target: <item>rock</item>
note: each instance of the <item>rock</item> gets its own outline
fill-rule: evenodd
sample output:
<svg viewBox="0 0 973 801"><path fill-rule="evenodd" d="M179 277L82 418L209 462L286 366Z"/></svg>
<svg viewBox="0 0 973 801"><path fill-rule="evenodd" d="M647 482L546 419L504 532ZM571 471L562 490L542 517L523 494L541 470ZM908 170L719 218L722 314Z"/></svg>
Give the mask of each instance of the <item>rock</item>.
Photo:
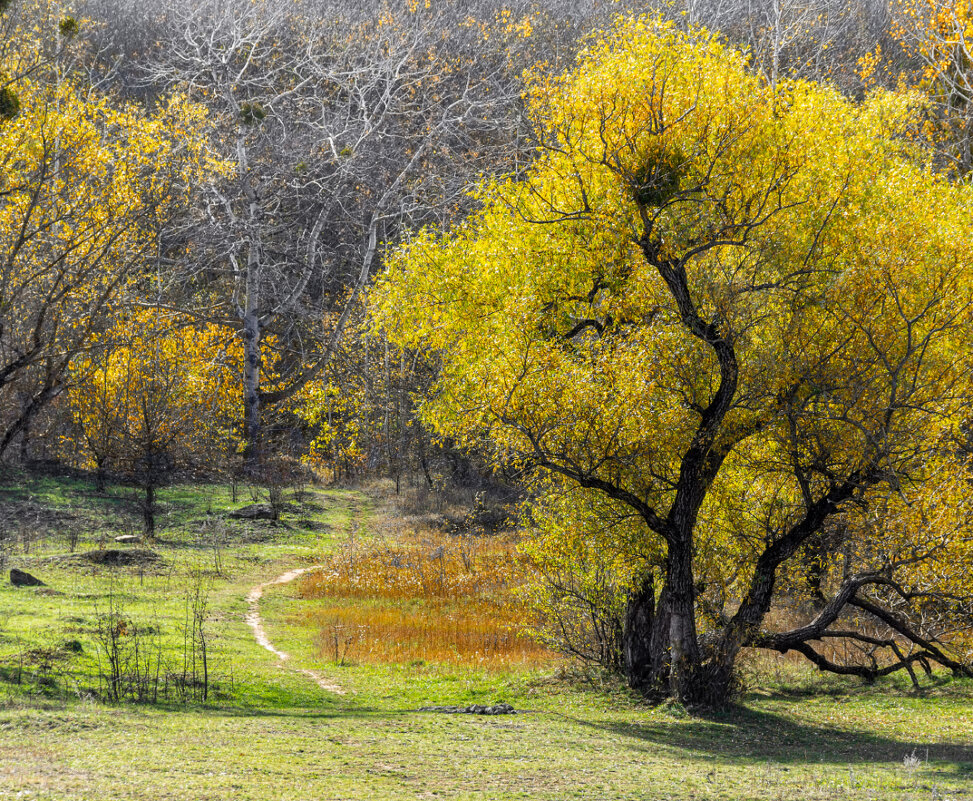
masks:
<svg viewBox="0 0 973 801"><path fill-rule="evenodd" d="M471 714L492 715L516 714L516 710L509 704L501 702L491 706L473 705L467 708L466 712Z"/></svg>
<svg viewBox="0 0 973 801"><path fill-rule="evenodd" d="M257 520L276 520L277 516L273 508L270 504L253 504L233 511L229 513L228 517L232 519Z"/></svg>
<svg viewBox="0 0 973 801"><path fill-rule="evenodd" d="M10 581L13 586L47 586L44 582L30 574L15 568L10 570Z"/></svg>
<svg viewBox="0 0 973 801"><path fill-rule="evenodd" d="M95 564L113 566L149 564L161 561L161 557L153 551L145 549L128 549L124 550L110 549L90 551L81 555L82 558Z"/></svg>
<svg viewBox="0 0 973 801"><path fill-rule="evenodd" d="M140 543L142 539L140 536L136 535L126 534L128 535L120 535L115 537L114 540L117 543L129 543L133 544L136 543Z"/></svg>
<svg viewBox="0 0 973 801"><path fill-rule="evenodd" d="M475 704L464 707L460 706L433 706L420 708L419 711L453 714L501 715L504 714L517 714L517 711L511 705L504 702L499 702L491 706Z"/></svg>

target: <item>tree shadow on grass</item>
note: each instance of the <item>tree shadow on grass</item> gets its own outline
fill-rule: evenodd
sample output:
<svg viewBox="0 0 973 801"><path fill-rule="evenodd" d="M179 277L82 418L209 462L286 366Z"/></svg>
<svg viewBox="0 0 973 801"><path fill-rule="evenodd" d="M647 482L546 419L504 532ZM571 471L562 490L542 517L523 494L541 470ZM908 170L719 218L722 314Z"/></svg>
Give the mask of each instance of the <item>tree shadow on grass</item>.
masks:
<svg viewBox="0 0 973 801"><path fill-rule="evenodd" d="M581 726L594 728L631 739L635 747L649 751L658 748L683 750L692 755L709 755L724 762L812 763L840 764L886 762L901 764L910 754L925 762L953 762L973 780L973 732L968 742L931 742L920 734L914 738L898 739L867 731L797 721L774 713L745 707L735 707L724 712L696 718L667 719L656 716L635 722L597 722L562 716Z"/></svg>
<svg viewBox="0 0 973 801"><path fill-rule="evenodd" d="M240 705L203 705L188 709L201 715L210 717L314 720L325 721L337 719L358 718L370 720L399 717L401 713L369 707L350 707L346 706L320 707L303 706L283 707L263 707ZM169 712L186 713L188 707L175 704L158 704L153 707Z"/></svg>

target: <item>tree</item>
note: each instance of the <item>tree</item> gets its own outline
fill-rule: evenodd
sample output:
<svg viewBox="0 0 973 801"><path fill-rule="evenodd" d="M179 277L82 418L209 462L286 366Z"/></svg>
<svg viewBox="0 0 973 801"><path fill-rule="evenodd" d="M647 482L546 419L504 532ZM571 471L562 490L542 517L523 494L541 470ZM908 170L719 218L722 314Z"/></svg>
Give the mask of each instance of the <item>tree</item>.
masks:
<svg viewBox="0 0 973 801"><path fill-rule="evenodd" d="M17 102L7 101L7 112L0 117L0 409L0 454L26 429L32 418L62 390L70 359L86 348L103 325L103 317L141 271L159 241L158 233L187 200L190 187L209 169L201 135L202 113L179 96L163 102L152 116L92 92L73 77L51 67L42 52L52 46L30 26L18 29L16 44L5 47L0 72L14 77L3 87ZM14 69L23 64L33 65L17 74Z"/></svg>
<svg viewBox="0 0 973 801"><path fill-rule="evenodd" d="M536 81L529 104L544 147L524 177L487 183L480 192L483 210L448 234L426 230L398 254L373 297L376 319L396 345L433 349L443 366L421 413L428 424L472 447L485 442L497 459L518 460L576 492L595 493L625 528L596 526L627 557L623 660L629 682L650 697L674 697L687 704L722 705L732 694L736 656L747 645L799 651L824 669L873 677L931 662L969 674L967 645L930 613L956 621L969 612L970 587L936 584L934 566L968 564L969 503L962 498L953 447L970 396L971 352L963 337L970 320L968 194L933 175L908 142L916 98L879 92L857 105L824 85L779 79L775 90L748 70L745 58L702 31L680 32L654 18L624 20L586 51L579 66L564 79ZM809 565L816 599L792 627L773 628L767 613ZM869 647L873 654L844 663L812 643L842 639ZM896 515L912 516L893 548L884 533Z"/></svg>
<svg viewBox="0 0 973 801"><path fill-rule="evenodd" d="M973 10L965 0L900 0L895 5L894 34L908 56L918 63L918 68L903 76L906 81L919 87L932 99L930 116L931 139L946 168L961 176L967 176L973 167L973 34Z"/></svg>
<svg viewBox="0 0 973 801"><path fill-rule="evenodd" d="M518 94L493 80L499 65L475 61L462 39L479 36L474 28L451 29L438 10L372 2L367 9L351 9L345 4L215 1L204 3L176 2L166 8L163 44L149 48L144 80L152 87L178 88L209 108L216 123L214 142L232 169L204 186L205 198L193 232L191 257L167 274L173 279L157 299L162 304L196 308L201 317L237 330L246 348L241 390L245 409L244 437L251 467L259 460L264 414L291 397L326 368L358 297L372 273L384 242L393 241L412 220L444 213L461 198L468 172L495 150L508 117L504 105ZM275 388L260 385L260 364L268 357L267 334L275 334L291 373Z"/></svg>
<svg viewBox="0 0 973 801"><path fill-rule="evenodd" d="M900 55L890 34L890 8L886 0L674 0L650 5L680 26L702 26L725 37L727 41L749 50L753 67L761 72L772 86L779 77L829 80L850 94L859 94L863 91L860 67L864 61Z"/></svg>
<svg viewBox="0 0 973 801"><path fill-rule="evenodd" d="M212 463L228 452L241 419L239 395L234 391L242 364L242 347L219 326L194 324L178 315L141 309L115 322L98 351L75 358L69 400L79 434L80 451L90 455L102 485L106 468L110 467L144 492L140 504L146 537L155 536L156 493L176 468L189 466L194 460Z"/></svg>

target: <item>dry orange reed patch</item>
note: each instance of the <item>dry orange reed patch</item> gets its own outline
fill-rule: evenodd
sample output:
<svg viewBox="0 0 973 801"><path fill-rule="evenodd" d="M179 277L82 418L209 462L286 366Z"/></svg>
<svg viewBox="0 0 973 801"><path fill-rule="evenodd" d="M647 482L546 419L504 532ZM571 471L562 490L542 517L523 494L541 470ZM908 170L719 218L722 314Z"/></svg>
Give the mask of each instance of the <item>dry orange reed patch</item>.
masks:
<svg viewBox="0 0 973 801"><path fill-rule="evenodd" d="M435 662L495 668L536 665L551 661L553 653L517 631L529 613L512 590L525 579L525 563L517 553L512 535L474 536L419 531L388 542L350 543L330 559L325 570L308 575L300 586L301 597L323 599L324 605L308 613L309 622L317 631L317 642L321 657L338 662Z"/></svg>

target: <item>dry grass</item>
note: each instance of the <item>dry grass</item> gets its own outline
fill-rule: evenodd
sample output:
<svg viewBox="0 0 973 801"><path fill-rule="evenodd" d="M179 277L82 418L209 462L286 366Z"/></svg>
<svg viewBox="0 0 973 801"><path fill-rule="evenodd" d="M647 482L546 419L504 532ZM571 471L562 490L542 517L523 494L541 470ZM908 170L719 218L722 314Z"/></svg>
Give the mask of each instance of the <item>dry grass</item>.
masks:
<svg viewBox="0 0 973 801"><path fill-rule="evenodd" d="M528 614L512 590L524 580L524 563L516 551L515 535L453 535L426 530L363 543L351 540L328 561L326 570L309 575L300 589L303 598L323 599L324 604L308 613L309 621L316 629L320 656L338 662L349 660L372 663L433 662L498 668L549 663L554 654L516 630Z"/></svg>

